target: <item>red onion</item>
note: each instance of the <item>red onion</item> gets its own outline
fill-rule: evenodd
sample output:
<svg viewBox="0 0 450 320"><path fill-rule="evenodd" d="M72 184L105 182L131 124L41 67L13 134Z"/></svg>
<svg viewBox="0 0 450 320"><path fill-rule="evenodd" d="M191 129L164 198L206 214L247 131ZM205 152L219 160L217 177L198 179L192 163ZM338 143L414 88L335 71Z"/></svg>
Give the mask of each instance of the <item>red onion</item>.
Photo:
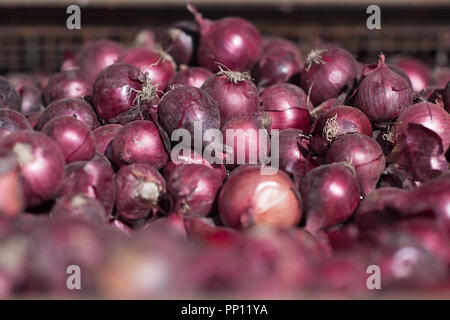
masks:
<svg viewBox="0 0 450 320"><path fill-rule="evenodd" d="M188 2L188 10L193 14L195 19L199 26L200 32L200 42L198 50L197 59L198 64L214 72L219 72L218 63L224 65L233 71L243 72L249 69L257 58L261 50L262 40L258 31L254 25L243 19L234 17L227 17L213 22L205 21L202 16L192 4Z"/></svg>
<svg viewBox="0 0 450 320"><path fill-rule="evenodd" d="M133 44L139 47L143 47L151 49L155 46L155 42L156 42L155 38L155 34L153 30L151 29L141 29L136 35L134 39Z"/></svg>
<svg viewBox="0 0 450 320"><path fill-rule="evenodd" d="M202 133L202 138L205 131L209 129L220 129L220 113L216 101L208 94L203 90L198 88L187 86L179 86L172 89L165 94L161 100L158 107L158 114L159 122L163 128L170 136L174 130L181 128L188 130L192 137L192 144L194 144L194 123L201 123ZM207 139L203 139L203 145L205 146L210 143Z"/></svg>
<svg viewBox="0 0 450 320"><path fill-rule="evenodd" d="M332 163L334 164L323 165L315 168L305 175L300 186L300 192L302 196L304 204L304 210L306 217L306 230L315 231L336 225L345 221L352 215L359 203L360 195L360 190L353 168L341 163Z"/></svg>
<svg viewBox="0 0 450 320"><path fill-rule="evenodd" d="M420 60L410 57L400 57L392 59L393 63L407 74L411 82L412 88L416 93L427 87L430 81L431 71L429 67Z"/></svg>
<svg viewBox="0 0 450 320"><path fill-rule="evenodd" d="M339 225L331 228L326 231L326 235L333 250L338 251L342 251L351 249L358 244L359 236L359 231L358 227L354 224L348 224L344 225Z"/></svg>
<svg viewBox="0 0 450 320"><path fill-rule="evenodd" d="M299 49L293 42L281 38L279 39L274 39L265 44L261 53L252 70L252 74L255 78L258 86L263 88L276 83L286 82L293 76L300 73L304 65L302 56Z"/></svg>
<svg viewBox="0 0 450 320"><path fill-rule="evenodd" d="M284 172L280 171L272 175L261 175L261 166L253 165L243 165L234 171L225 183L220 192L218 203L219 212L221 219L225 225L238 229L244 229L256 225L265 224L283 228L288 228L296 226L300 221L302 214L302 200L296 189L294 184Z"/></svg>
<svg viewBox="0 0 450 320"><path fill-rule="evenodd" d="M81 161L68 164L65 169L65 176L63 184L58 193L60 198L62 196L81 193L98 200L103 206L107 214L111 216L116 196L116 191L114 181L114 172L108 160L103 156L97 153L95 157L89 161Z"/></svg>
<svg viewBox="0 0 450 320"><path fill-rule="evenodd" d="M414 123L422 125L438 134L442 140L444 150L448 150L450 143L450 115L441 107L435 104L426 102L422 102L408 107L407 109L400 113L393 128L393 135L395 142L400 138L401 134L405 132L409 123Z"/></svg>
<svg viewBox="0 0 450 320"><path fill-rule="evenodd" d="M265 111L270 115L272 122L270 129L279 129L279 130L291 128L303 130L305 132L309 132L311 123L309 112L309 109L311 105L307 96L301 88L292 84L284 83L272 85L264 90L261 96L261 104Z"/></svg>
<svg viewBox="0 0 450 320"><path fill-rule="evenodd" d="M28 130L22 130L11 133L7 136L0 139L0 149L9 150L14 152L20 164L21 178L27 207L33 207L41 204L50 199L55 195L62 183L64 176L64 157L58 146L49 138L45 135L41 133Z"/></svg>
<svg viewBox="0 0 450 320"><path fill-rule="evenodd" d="M46 123L52 119L59 116L69 116L74 117L79 120L83 122L92 130L93 130L100 126L97 116L95 112L89 104L82 100L78 99L70 98L65 99L57 100L47 106L47 107L42 113L40 117L38 122L35 127L36 130L41 130Z"/></svg>
<svg viewBox="0 0 450 320"><path fill-rule="evenodd" d="M86 195L82 194L73 194L71 195L67 195L58 199L56 203L53 207L51 213L52 217L58 219L62 219L70 217L79 217L87 220L88 221L102 225L104 224L107 216L104 209L102 205L97 199L91 198Z"/></svg>
<svg viewBox="0 0 450 320"><path fill-rule="evenodd" d="M213 73L207 69L199 67L191 67L182 69L173 77L168 86L169 87L177 85L187 86L191 86L195 87L200 88L203 84L209 77L213 75Z"/></svg>
<svg viewBox="0 0 450 320"><path fill-rule="evenodd" d="M193 21L179 21L168 28L163 38L162 43L163 47L173 58L177 64L182 64L191 65L195 63L197 54L199 38L199 26Z"/></svg>
<svg viewBox="0 0 450 320"><path fill-rule="evenodd" d="M450 68L446 67L435 67L433 70L432 75L432 79L431 83L436 86L440 88L443 88L450 80Z"/></svg>
<svg viewBox="0 0 450 320"><path fill-rule="evenodd" d="M82 72L78 70L70 70L68 71L62 71L53 75L49 80L44 90L45 103L49 104L54 101L65 98L83 98L88 96L92 96L92 85Z"/></svg>
<svg viewBox="0 0 450 320"><path fill-rule="evenodd" d="M356 61L350 53L342 48L335 47L331 47L326 49L316 49L311 51L307 58L306 65L301 74L300 81L300 85L303 90L308 93L313 104L317 105L328 99L336 97L341 93L350 89L353 87L353 83L358 74L358 66Z"/></svg>
<svg viewBox="0 0 450 320"><path fill-rule="evenodd" d="M20 169L18 161L12 152L10 153L0 155L0 217L12 217L16 216L22 212L24 208L25 200L23 196L21 183L20 180Z"/></svg>
<svg viewBox="0 0 450 320"><path fill-rule="evenodd" d="M22 86L18 91L21 97L21 112L26 116L28 116L43 109L42 98L42 92L40 88L36 85L32 83L29 83Z"/></svg>
<svg viewBox="0 0 450 320"><path fill-rule="evenodd" d="M110 123L119 123L124 124L131 121L139 119L143 119L147 116L148 108L157 102L157 97L156 88L152 83L145 79L145 75L140 72L139 69L132 65L124 63L117 63L109 66L101 71L96 80L94 86L94 106L97 113L100 118Z"/></svg>
<svg viewBox="0 0 450 320"><path fill-rule="evenodd" d="M5 136L6 136L12 132L20 130L31 130L32 128L27 119L20 113L14 110L10 109L0 109L0 139Z"/></svg>
<svg viewBox="0 0 450 320"><path fill-rule="evenodd" d="M122 166L115 177L115 181L117 190L116 207L116 214L122 218L128 220L136 220L148 217L156 214L159 208L159 203L166 192L166 183L164 179L158 171L150 165L137 163L126 166Z"/></svg>
<svg viewBox="0 0 450 320"><path fill-rule="evenodd" d="M371 121L380 123L380 122L393 120L405 109L412 104L412 89L404 78L390 69L384 62L385 57L381 53L377 68L371 71L361 82L358 87L354 103L356 107L360 108L368 117Z"/></svg>
<svg viewBox="0 0 450 320"><path fill-rule="evenodd" d="M346 95L344 94L337 98L333 98L326 100L312 110L310 111L310 115L313 120L319 119L322 115L329 111L330 109L338 106L342 106L344 105L343 101L341 101L341 97L343 98L342 100L345 100L344 96Z"/></svg>
<svg viewBox="0 0 450 320"><path fill-rule="evenodd" d="M215 170L204 165L198 164L184 164L177 167L172 173L167 182L167 187L169 194L172 198L174 207L173 210L187 216L206 217L211 211L217 194L222 184L222 178L216 174Z"/></svg>
<svg viewBox="0 0 450 320"><path fill-rule="evenodd" d="M327 160L329 163L336 162L346 162L350 164L354 167L359 184L363 194L367 194L375 189L378 181L385 168L386 163L383 151L380 145L373 139L369 136L357 133L353 133L351 134L343 135L333 142L327 154Z"/></svg>
<svg viewBox="0 0 450 320"><path fill-rule="evenodd" d="M129 123L119 130L112 142L112 151L114 163L118 166L126 164L137 163L146 163L160 170L164 166L168 159L168 154L165 149L164 145L157 127L152 121L146 120L138 120Z"/></svg>
<svg viewBox="0 0 450 320"><path fill-rule="evenodd" d="M213 98L217 103L220 113L220 118L222 126L230 120L237 117L250 116L256 113L259 109L259 103L258 90L248 73L242 73L231 71L223 71L220 66L218 67L222 70L205 81L201 88Z"/></svg>
<svg viewBox="0 0 450 320"><path fill-rule="evenodd" d="M176 66L171 56L166 53L162 52L161 53L144 48L133 48L125 51L119 56L118 62L125 63L133 65L146 75L147 81L149 81L157 86L158 90L164 91L166 89L167 85L174 75Z"/></svg>
<svg viewBox="0 0 450 320"><path fill-rule="evenodd" d="M81 73L85 74L87 78L90 83L94 83L97 76L101 70L117 62L117 59L124 49L122 45L114 41L108 40L99 40L89 44L80 52L79 59L79 66Z"/></svg>
<svg viewBox="0 0 450 320"><path fill-rule="evenodd" d="M81 121L73 117L62 116L54 118L45 124L41 131L43 133L50 137L60 148L65 158L67 164L75 161L90 160L95 154L95 141L89 128Z"/></svg>
<svg viewBox="0 0 450 320"><path fill-rule="evenodd" d="M112 141L116 135L120 130L123 126L119 124L108 124L100 127L91 132L93 136L95 141L96 151L104 155L112 162L113 157L112 152Z"/></svg>
<svg viewBox="0 0 450 320"><path fill-rule="evenodd" d="M443 94L445 110L450 113L450 81L449 81L446 86L444 90L444 94Z"/></svg>
<svg viewBox="0 0 450 320"><path fill-rule="evenodd" d="M6 108L11 109L18 111L21 111L21 99L19 94L12 84L6 79L4 77L0 77L0 109Z"/></svg>
<svg viewBox="0 0 450 320"><path fill-rule="evenodd" d="M78 56L75 51L70 50L66 50L63 55L61 64L60 71L67 71L75 69L78 65Z"/></svg>

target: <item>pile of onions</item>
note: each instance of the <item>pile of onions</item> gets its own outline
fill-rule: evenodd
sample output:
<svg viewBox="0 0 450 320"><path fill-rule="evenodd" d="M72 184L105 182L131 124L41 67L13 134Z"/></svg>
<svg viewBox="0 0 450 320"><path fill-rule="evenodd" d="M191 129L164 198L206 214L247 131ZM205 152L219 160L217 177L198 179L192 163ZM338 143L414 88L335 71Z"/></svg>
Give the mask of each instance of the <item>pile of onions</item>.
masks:
<svg viewBox="0 0 450 320"><path fill-rule="evenodd" d="M7 108L12 109L17 111L21 111L21 99L19 94L15 88L8 80L3 77L0 77L0 109Z"/></svg>
<svg viewBox="0 0 450 320"><path fill-rule="evenodd" d="M188 68L184 68L179 71L172 79L168 85L169 88L176 85L189 86L200 88L203 84L209 77L213 75L213 73L207 69L200 67L190 67Z"/></svg>
<svg viewBox="0 0 450 320"><path fill-rule="evenodd" d="M64 177L64 167L65 163L63 154L57 145L48 137L41 133L28 130L19 130L11 133L0 140L0 150L8 150L13 152L16 156L20 166L21 179L26 205L29 208L42 204L46 201L52 199L60 187Z"/></svg>
<svg viewBox="0 0 450 320"><path fill-rule="evenodd" d="M303 90L308 93L313 104L318 105L328 99L338 97L340 93L350 90L353 86L353 83L358 75L358 66L356 61L352 55L344 49L337 47L330 47L326 49L316 49L311 51L307 58L306 64L300 76L300 85Z"/></svg>
<svg viewBox="0 0 450 320"><path fill-rule="evenodd" d="M253 83L249 74L231 71L226 71L222 70L211 77L200 87L213 98L217 103L220 113L221 127L230 120L237 117L251 116L259 111L259 103L258 90L254 83Z"/></svg>
<svg viewBox="0 0 450 320"><path fill-rule="evenodd" d="M290 228L296 226L299 222L302 216L302 200L289 176L280 170L274 175L265 175L261 174L261 167L257 165L242 165L232 173L225 183L220 192L218 202L218 209L222 222L227 226L237 229L244 229L256 225L269 225L282 228Z"/></svg>
<svg viewBox="0 0 450 320"><path fill-rule="evenodd" d="M83 98L88 96L92 96L92 85L84 75L83 73L78 70L70 70L68 71L64 71L54 74L48 81L47 85L44 90L44 94L45 102L49 104L54 101L65 98Z"/></svg>
<svg viewBox="0 0 450 320"><path fill-rule="evenodd" d="M401 76L389 68L385 63L385 58L383 54L380 54L380 58L377 67L368 73L359 85L354 102L355 106L361 109L368 117L372 122L379 123L393 120L405 109L413 103L413 92L408 82Z"/></svg>
<svg viewBox="0 0 450 320"><path fill-rule="evenodd" d="M350 134L347 134L340 137L332 143L327 155L327 160L329 163L336 162L346 162L350 164L354 167L359 184L363 194L368 194L375 189L378 181L385 168L386 162L382 148L374 139L366 135L358 133L354 133Z"/></svg>
<svg viewBox="0 0 450 320"><path fill-rule="evenodd" d="M300 191L304 205L304 212L306 216L306 230L315 231L330 227L346 221L353 213L359 204L360 196L360 189L353 169L348 164L338 163L323 165L315 168L305 175L300 186Z"/></svg>
<svg viewBox="0 0 450 320"><path fill-rule="evenodd" d="M100 225L104 224L107 216L105 210L101 204L97 199L91 198L84 194L70 194L72 195L67 195L58 199L51 211L52 217L56 219L66 219L70 217L79 217L86 220Z"/></svg>
<svg viewBox="0 0 450 320"><path fill-rule="evenodd" d="M167 85L174 75L176 66L171 56L163 52L159 53L146 48L133 48L125 51L119 56L118 62L130 64L136 67L146 75L146 80L156 85L158 90L164 91L166 89Z"/></svg>
<svg viewBox="0 0 450 320"><path fill-rule="evenodd" d="M65 158L66 163L70 163L76 161L90 160L94 155L96 150L95 147L95 141L89 128L81 121L73 117L62 116L54 118L45 124L41 131L43 133L50 137L60 148Z"/></svg>
<svg viewBox="0 0 450 320"><path fill-rule="evenodd" d="M174 169L167 182L167 190L172 199L173 205L172 210L186 216L205 217L210 213L215 202L216 195L222 185L222 177L216 173L216 170L201 164L183 164Z"/></svg>
<svg viewBox="0 0 450 320"><path fill-rule="evenodd" d="M22 130L28 130L32 129L31 125L25 117L20 113L14 110L10 109L0 109L0 139L5 136L15 131Z"/></svg>
<svg viewBox="0 0 450 320"><path fill-rule="evenodd" d="M20 178L20 166L14 153L10 152L5 154L0 154L0 217L15 217L23 211L25 204Z"/></svg>
<svg viewBox="0 0 450 320"><path fill-rule="evenodd" d="M92 131L93 139L94 137L95 143L96 151L106 156L111 162L113 161L112 152L112 142L114 138L119 131L123 126L119 124L106 124Z"/></svg>
<svg viewBox="0 0 450 320"><path fill-rule="evenodd" d="M42 91L36 84L32 83L28 83L18 88L18 92L21 97L21 112L26 116L28 116L43 109L42 98Z"/></svg>
<svg viewBox="0 0 450 320"><path fill-rule="evenodd" d="M399 57L391 59L392 63L393 63L407 74L411 82L412 88L415 92L419 92L427 87L430 81L431 75L431 71L429 67L424 63L420 60L410 57Z"/></svg>
<svg viewBox="0 0 450 320"><path fill-rule="evenodd" d="M189 2L188 9L193 15L199 26L200 32L200 42L198 50L197 59L198 64L214 72L219 72L219 64L224 65L228 68L233 71L243 72L249 69L256 60L261 50L262 40L258 30L249 22L243 19L235 17L228 17L212 22L205 20L193 5Z"/></svg>
<svg viewBox="0 0 450 320"><path fill-rule="evenodd" d="M91 106L86 102L82 100L73 98L67 98L55 101L48 105L44 111L42 112L36 125L34 128L37 130L41 130L46 123L52 119L59 116L66 116L73 117L83 122L89 129L93 130L100 126L97 116L95 112Z"/></svg>
<svg viewBox="0 0 450 320"><path fill-rule="evenodd" d="M271 85L264 90L260 98L262 107L264 110L270 117L272 121L270 129L277 129L281 130L290 128L299 129L305 132L309 132L311 124L311 119L309 113L309 109L312 107L307 96L303 90L296 85L285 83Z"/></svg>
<svg viewBox="0 0 450 320"><path fill-rule="evenodd" d="M112 141L112 153L114 163L118 166L134 163L144 163L160 169L165 165L168 159L168 155L156 124L148 120L138 120L129 123L122 127L117 133Z"/></svg>
<svg viewBox="0 0 450 320"><path fill-rule="evenodd" d="M132 65L124 63L115 63L102 70L95 81L93 95L93 100L95 109L99 117L107 122L124 124L134 120L143 119L147 116L149 107L157 103L157 94L155 85L148 81L138 68Z"/></svg>
<svg viewBox="0 0 450 320"><path fill-rule="evenodd" d="M200 34L198 25L193 21L179 21L168 28L163 38L162 43L164 50L173 57L174 61L178 64L182 64L191 65L195 63L196 59Z"/></svg>
<svg viewBox="0 0 450 320"><path fill-rule="evenodd" d="M122 166L115 177L115 182L117 190L116 205L116 215L126 220L136 220L148 217L157 213L162 196L166 193L166 182L159 172L153 167L147 164L137 163L126 166Z"/></svg>

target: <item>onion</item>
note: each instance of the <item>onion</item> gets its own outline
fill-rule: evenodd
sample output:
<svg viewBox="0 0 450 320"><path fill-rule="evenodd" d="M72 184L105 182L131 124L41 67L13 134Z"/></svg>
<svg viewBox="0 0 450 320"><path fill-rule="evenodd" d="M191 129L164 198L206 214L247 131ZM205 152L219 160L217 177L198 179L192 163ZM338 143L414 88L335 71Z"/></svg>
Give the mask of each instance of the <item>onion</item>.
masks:
<svg viewBox="0 0 450 320"><path fill-rule="evenodd" d="M22 212L24 208L25 202L23 195L20 179L20 169L18 161L12 152L0 155L0 217L12 217L16 216Z"/></svg>
<svg viewBox="0 0 450 320"><path fill-rule="evenodd" d="M222 177L216 174L215 170L204 165L198 164L184 164L177 167L172 173L167 182L167 186L168 192L172 199L174 206L173 210L187 216L205 217L210 213L214 204L216 196L222 184Z"/></svg>
<svg viewBox="0 0 450 320"><path fill-rule="evenodd" d="M450 80L450 68L446 67L435 67L433 70L432 75L432 79L431 83L436 86L440 88L443 88Z"/></svg>
<svg viewBox="0 0 450 320"><path fill-rule="evenodd" d="M102 70L95 81L94 88L94 106L97 113L100 118L110 123L119 123L124 124L131 121L139 119L144 119L148 113L148 108L157 102L157 97L156 88L135 66L124 63L115 63Z"/></svg>
<svg viewBox="0 0 450 320"><path fill-rule="evenodd" d="M107 214L111 216L116 196L116 191L114 181L114 172L108 160L103 156L97 153L95 157L89 161L79 161L66 165L64 181L58 193L59 198L60 197L67 195L82 193L88 196L88 197L97 199L103 206Z"/></svg>
<svg viewBox="0 0 450 320"><path fill-rule="evenodd" d="M150 49L154 47L156 42L155 38L155 34L153 30L148 28L147 29L143 29L138 32L135 37L133 43L135 46L148 48Z"/></svg>
<svg viewBox="0 0 450 320"><path fill-rule="evenodd" d="M95 141L89 128L81 121L73 117L62 116L54 118L45 124L41 131L43 133L50 137L60 148L65 158L67 164L75 161L90 160L95 154Z"/></svg>
<svg viewBox="0 0 450 320"><path fill-rule="evenodd" d="M63 55L60 70L63 71L68 71L77 68L78 64L78 56L76 53L76 52L70 50L66 50Z"/></svg>
<svg viewBox="0 0 450 320"><path fill-rule="evenodd" d="M162 41L163 48L171 55L177 64L184 64L191 65L195 63L197 54L199 38L199 26L193 21L179 21L169 27L166 31Z"/></svg>
<svg viewBox="0 0 450 320"><path fill-rule="evenodd" d="M118 166L134 163L146 163L160 170L164 166L168 159L168 154L165 149L164 145L157 127L152 121L146 120L138 120L129 123L119 130L112 142L112 151L114 163Z"/></svg>
<svg viewBox="0 0 450 320"><path fill-rule="evenodd" d="M21 112L26 116L28 116L43 109L42 98L42 92L40 88L36 85L32 83L29 83L22 86L18 91L21 97Z"/></svg>
<svg viewBox="0 0 450 320"><path fill-rule="evenodd" d="M117 62L117 59L124 49L122 45L114 41L108 40L98 40L89 44L80 52L79 59L79 68L81 73L85 74L87 78L90 83L94 83L97 76L101 70Z"/></svg>
<svg viewBox="0 0 450 320"><path fill-rule="evenodd" d="M197 59L198 64L214 72L219 72L218 63L224 65L233 71L243 72L249 69L256 60L261 50L262 41L258 30L250 23L244 19L233 17L227 17L213 22L205 21L202 16L192 4L188 2L188 10L193 14L195 19L199 26L200 32L200 42L198 50Z"/></svg>
<svg viewBox="0 0 450 320"><path fill-rule="evenodd" d="M350 53L342 48L335 47L331 47L326 49L316 49L311 51L307 58L306 65L301 74L300 81L301 88L306 92L310 93L310 98L313 104L317 105L330 98L338 97L340 93L350 90L353 86L353 83L358 74L358 66L356 61Z"/></svg>
<svg viewBox="0 0 450 320"><path fill-rule="evenodd" d="M357 133L353 133L339 137L336 141L332 143L327 155L327 160L329 163L336 162L346 162L350 164L354 167L359 184L363 194L367 194L375 189L378 181L385 168L386 163L383 151L380 145L373 139L369 136Z"/></svg>
<svg viewBox="0 0 450 320"><path fill-rule="evenodd" d="M332 163L334 164L323 165L315 168L305 175L300 186L300 192L302 196L304 204L304 210L306 217L306 230L314 231L330 227L346 221L353 213L359 203L360 195L360 189L354 171L348 165L340 163Z"/></svg>
<svg viewBox="0 0 450 320"><path fill-rule="evenodd" d="M190 67L181 70L173 77L168 86L168 87L177 86L175 85L190 86L200 88L203 84L209 77L213 75L213 73L207 69L199 67Z"/></svg>
<svg viewBox="0 0 450 320"><path fill-rule="evenodd" d="M59 116L68 116L73 117L83 122L92 130L96 129L99 125L99 121L95 112L89 104L82 100L78 99L71 98L68 98L55 101L49 105L47 107L42 113L40 117L38 122L35 127L36 130L41 130L46 123L52 119Z"/></svg>
<svg viewBox="0 0 450 320"><path fill-rule="evenodd" d="M117 190L116 207L116 214L122 218L128 220L136 220L149 217L156 214L159 209L159 203L166 192L166 182L159 172L151 166L147 164L132 164L127 166L122 166L115 177L115 181Z"/></svg>
<svg viewBox="0 0 450 320"><path fill-rule="evenodd" d="M119 124L108 124L100 127L91 132L95 141L96 151L104 155L112 162L113 157L112 152L112 141L116 135L120 130L123 126Z"/></svg>
<svg viewBox="0 0 450 320"><path fill-rule="evenodd" d="M302 200L296 189L294 184L284 172L280 171L272 175L262 175L260 171L262 167L255 165L243 165L234 171L225 183L220 192L218 200L218 206L221 219L225 225L237 229L244 229L256 225L266 224L282 228L288 228L296 226L300 221L302 214Z"/></svg>
<svg viewBox="0 0 450 320"><path fill-rule="evenodd" d="M213 98L217 103L220 113L220 118L222 127L227 122L233 118L254 115L259 109L259 103L258 90L254 83L252 82L249 74L230 71L223 71L220 66L218 67L222 70L204 82L204 84L200 87Z"/></svg>
<svg viewBox="0 0 450 320"><path fill-rule="evenodd" d="M400 57L392 59L393 63L407 74L411 82L412 89L416 92L418 92L427 87L430 81L431 71L429 67L420 60L410 57Z"/></svg>
<svg viewBox="0 0 450 320"><path fill-rule="evenodd" d="M78 70L70 70L68 71L62 71L53 75L49 80L44 90L45 103L49 104L54 101L65 98L83 98L88 96L92 96L92 85L82 72Z"/></svg>
<svg viewBox="0 0 450 320"><path fill-rule="evenodd" d="M97 199L91 198L86 195L82 194L73 194L71 195L67 195L58 199L56 203L53 207L51 213L52 217L58 219L62 219L70 217L79 217L87 220L88 221L101 225L105 224L106 216L105 210L101 204Z"/></svg>
<svg viewBox="0 0 450 320"><path fill-rule="evenodd" d="M147 80L156 85L158 89L162 91L166 89L167 85L174 75L176 66L171 56L166 53L162 52L161 53L144 48L133 48L125 51L119 56L118 62L125 63L133 65L146 75Z"/></svg>
<svg viewBox="0 0 450 320"><path fill-rule="evenodd" d="M297 46L292 42L281 38L271 40L264 45L261 53L252 70L252 75L255 77L258 87L263 88L276 83L287 82L292 77L300 72L304 65L302 56Z"/></svg>
<svg viewBox="0 0 450 320"><path fill-rule="evenodd" d="M326 231L326 235L333 250L338 251L342 251L351 249L358 244L359 236L359 231L358 227L354 224L349 224L345 225L340 225L331 228Z"/></svg>
<svg viewBox="0 0 450 320"><path fill-rule="evenodd" d="M12 84L6 79L4 77L0 77L0 109L6 108L11 109L18 111L21 111L21 99L19 94Z"/></svg>
<svg viewBox="0 0 450 320"><path fill-rule="evenodd" d="M337 98L333 98L326 100L312 110L310 111L310 115L313 120L319 119L322 115L329 111L330 109L338 106L342 106L344 105L343 100L345 100L345 94L340 94L342 95Z"/></svg>
<svg viewBox="0 0 450 320"><path fill-rule="evenodd" d="M410 86L404 78L390 69L384 62L384 55L381 53L377 68L367 74L358 87L354 103L356 107L360 108L368 117L372 121L378 123L395 119L402 111L412 104L412 90Z"/></svg>
<svg viewBox="0 0 450 320"><path fill-rule="evenodd" d="M450 81L449 81L446 86L444 90L444 94L443 94L445 110L450 113Z"/></svg>
<svg viewBox="0 0 450 320"><path fill-rule="evenodd" d="M20 113L14 110L10 109L0 109L0 139L5 136L6 136L12 132L20 130L31 130L32 128L27 119Z"/></svg>
<svg viewBox="0 0 450 320"><path fill-rule="evenodd" d="M28 130L22 130L11 133L7 136L0 139L0 149L7 150L14 152L18 160L20 167L22 184L26 201L26 205L28 208L37 206L52 198L56 193L61 185L64 177L64 157L58 146L49 138L41 133Z"/></svg>
<svg viewBox="0 0 450 320"><path fill-rule="evenodd" d="M261 104L266 113L270 115L272 122L270 129L279 129L279 130L291 128L303 130L305 132L309 132L311 124L309 109L311 105L307 96L301 88L292 84L284 83L271 85L264 90L261 96Z"/></svg>

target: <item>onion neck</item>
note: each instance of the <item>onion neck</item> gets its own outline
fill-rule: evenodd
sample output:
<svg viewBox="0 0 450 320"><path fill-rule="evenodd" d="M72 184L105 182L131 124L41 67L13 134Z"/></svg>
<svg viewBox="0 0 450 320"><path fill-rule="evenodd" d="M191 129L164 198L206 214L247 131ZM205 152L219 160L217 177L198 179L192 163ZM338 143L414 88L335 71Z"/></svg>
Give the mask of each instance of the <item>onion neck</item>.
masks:
<svg viewBox="0 0 450 320"><path fill-rule="evenodd" d="M323 128L323 135L326 140L330 142L332 142L337 136L339 127L337 121L337 114L334 114L336 115L332 117L327 119Z"/></svg>
<svg viewBox="0 0 450 320"><path fill-rule="evenodd" d="M159 186L154 182L141 182L137 190L137 196L141 199L152 204L152 205L156 205L159 197L160 192L159 191Z"/></svg>
<svg viewBox="0 0 450 320"><path fill-rule="evenodd" d="M313 49L308 55L306 62L307 66L305 71L309 71L313 63L318 64L325 64L325 63L322 58L322 54L328 50L326 49Z"/></svg>
<svg viewBox="0 0 450 320"><path fill-rule="evenodd" d="M220 71L216 74L219 75L225 75L229 81L234 83L235 84L242 82L246 80L250 80L251 81L252 79L249 73L247 72L240 72L228 70L223 70L221 65L219 65L219 67Z"/></svg>
<svg viewBox="0 0 450 320"><path fill-rule="evenodd" d="M188 0L187 3L187 8L189 12L193 15L195 20L199 26L201 33L204 33L207 29L209 27L209 23L206 23L201 13L200 13L192 2L193 1Z"/></svg>

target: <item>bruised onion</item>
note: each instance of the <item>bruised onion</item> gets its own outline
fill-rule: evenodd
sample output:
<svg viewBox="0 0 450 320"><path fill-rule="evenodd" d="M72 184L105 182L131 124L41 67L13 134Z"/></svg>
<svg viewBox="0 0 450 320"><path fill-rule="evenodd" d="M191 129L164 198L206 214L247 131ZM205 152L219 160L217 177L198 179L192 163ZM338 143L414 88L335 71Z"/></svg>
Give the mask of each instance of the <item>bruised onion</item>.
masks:
<svg viewBox="0 0 450 320"><path fill-rule="evenodd" d="M203 84L209 77L213 75L213 73L207 69L200 67L191 67L182 69L173 77L168 86L169 87L177 85L187 86L191 86L195 87L200 88Z"/></svg>
<svg viewBox="0 0 450 320"><path fill-rule="evenodd" d="M31 130L32 128L30 124L26 118L20 113L14 110L10 109L0 109L0 139L5 136L15 131L22 130Z"/></svg>
<svg viewBox="0 0 450 320"><path fill-rule="evenodd" d="M168 27L162 41L162 46L173 58L177 64L193 65L196 60L199 38L199 26L193 21L180 21Z"/></svg>
<svg viewBox="0 0 450 320"><path fill-rule="evenodd" d="M21 97L21 113L28 116L43 109L42 98L42 91L37 85L32 83L28 83L23 85L18 91Z"/></svg>
<svg viewBox="0 0 450 320"><path fill-rule="evenodd" d="M106 216L105 210L101 204L97 199L89 197L83 194L72 194L59 198L53 207L51 213L52 217L60 219L71 217L79 217L88 221L102 225L105 223L107 215Z"/></svg>
<svg viewBox="0 0 450 320"><path fill-rule="evenodd" d="M22 212L25 205L25 201L20 180L20 168L17 159L12 152L4 154L0 154L0 217L12 217L16 216Z"/></svg>
<svg viewBox="0 0 450 320"><path fill-rule="evenodd" d="M124 125L115 136L112 142L112 153L114 162L117 166L134 163L146 163L160 170L168 160L168 154L166 151L157 126L151 121L147 120L137 120Z"/></svg>
<svg viewBox="0 0 450 320"><path fill-rule="evenodd" d="M54 101L65 98L83 98L88 96L92 96L92 85L84 75L83 73L78 70L70 70L66 71L62 71L53 75L49 80L44 90L45 103L49 104Z"/></svg>
<svg viewBox="0 0 450 320"><path fill-rule="evenodd" d="M275 174L267 175L262 174L260 165L242 165L234 171L224 184L220 192L218 200L218 207L220 216L223 223L227 226L237 229L245 229L255 225L269 225L284 228L288 228L296 226L300 220L302 215L302 200L297 191L295 186L286 173L278 170Z"/></svg>
<svg viewBox="0 0 450 320"><path fill-rule="evenodd" d="M119 124L106 124L92 131L92 134L95 141L96 151L104 155L112 162L112 141L116 135L120 130L123 126Z"/></svg>
<svg viewBox="0 0 450 320"><path fill-rule="evenodd" d="M63 153L67 164L76 161L89 160L95 155L95 141L89 128L81 121L73 117L62 116L54 118L45 124L41 131L43 133L50 137L59 147Z"/></svg>
<svg viewBox="0 0 450 320"><path fill-rule="evenodd" d="M21 111L21 99L19 94L15 88L8 80L3 77L0 77L0 109L6 108L11 109L18 111Z"/></svg>
<svg viewBox="0 0 450 320"><path fill-rule="evenodd" d="M348 165L341 163L332 163L334 164L323 165L315 168L305 175L300 186L300 191L304 205L304 212L306 216L306 230L315 231L333 226L343 222L350 218L359 203L360 197L360 189L353 169Z"/></svg>

